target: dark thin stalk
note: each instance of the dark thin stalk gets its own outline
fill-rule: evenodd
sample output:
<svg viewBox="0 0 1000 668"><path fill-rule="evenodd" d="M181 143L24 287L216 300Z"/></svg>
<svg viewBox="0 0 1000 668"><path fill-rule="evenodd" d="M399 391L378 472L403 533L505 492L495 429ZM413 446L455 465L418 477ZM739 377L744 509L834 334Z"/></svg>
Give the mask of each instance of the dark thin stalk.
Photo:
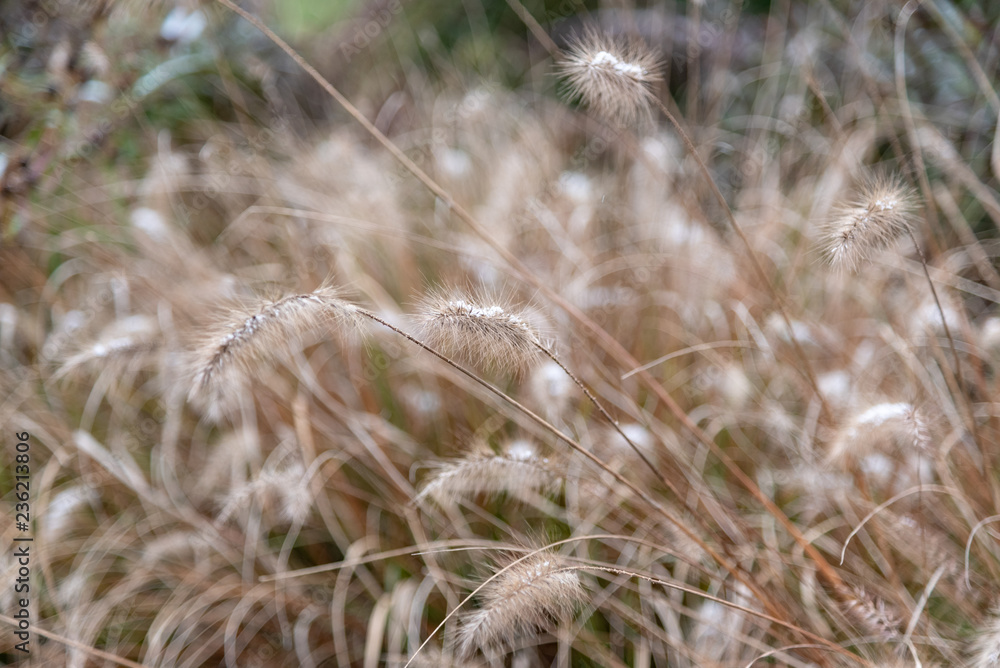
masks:
<svg viewBox="0 0 1000 668"><path fill-rule="evenodd" d="M561 369L576 384L604 418L625 441L635 453L658 479L679 499L683 498L676 486L666 478L627 435L622 430L618 421L611 416L602 404L583 382L568 368L563 364L556 354L535 340L536 347Z"/></svg>
<svg viewBox="0 0 1000 668"><path fill-rule="evenodd" d="M516 409L544 429L582 455L599 468L613 477L662 515L724 568L736 579L749 588L770 610L774 611L774 607L762 591L748 580L740 571L672 515L648 494L587 450L575 440L510 396L437 350L367 310L358 308L356 313L383 326L436 357L443 362Z"/></svg>

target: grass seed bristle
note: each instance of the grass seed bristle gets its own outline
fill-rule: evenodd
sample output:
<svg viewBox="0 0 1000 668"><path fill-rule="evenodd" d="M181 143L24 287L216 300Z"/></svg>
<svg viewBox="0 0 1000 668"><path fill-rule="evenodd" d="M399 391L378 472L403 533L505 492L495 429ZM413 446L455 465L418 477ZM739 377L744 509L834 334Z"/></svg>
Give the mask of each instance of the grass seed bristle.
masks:
<svg viewBox="0 0 1000 668"><path fill-rule="evenodd" d="M873 405L851 418L835 437L830 448L829 461L848 466L862 456L880 449L905 448L917 453L924 452L930 445L930 425L923 411L911 403L903 402L886 402Z"/></svg>
<svg viewBox="0 0 1000 668"><path fill-rule="evenodd" d="M495 369L503 373L519 374L538 360L542 347L539 333L527 313L514 309L502 299L483 297L472 297L456 294L451 296L435 295L424 301L420 313L424 336L430 344L448 354L463 358L478 366Z"/></svg>
<svg viewBox="0 0 1000 668"><path fill-rule="evenodd" d="M980 631L972 647L973 657L970 663L970 668L994 668L1000 664L1000 614L996 610L987 620L984 626Z"/></svg>
<svg viewBox="0 0 1000 668"><path fill-rule="evenodd" d="M149 362L161 348L159 333L152 319L139 316L133 316L115 322L106 328L97 339L79 349L71 355L64 359L55 375L58 378L74 375L86 369L106 371L110 369L115 376L126 376Z"/></svg>
<svg viewBox="0 0 1000 668"><path fill-rule="evenodd" d="M527 499L533 494L547 495L555 492L559 486L559 478L550 468L548 459L516 451L505 456L478 455L443 464L418 494L417 502L432 498L439 502L453 502L480 494L492 495L506 493L517 499Z"/></svg>
<svg viewBox="0 0 1000 668"><path fill-rule="evenodd" d="M870 595L862 589L858 589L846 598L842 605L845 613L856 623L868 633L886 642L890 641L899 637L899 631L900 619L884 600Z"/></svg>
<svg viewBox="0 0 1000 668"><path fill-rule="evenodd" d="M560 65L560 73L565 76L574 97L578 97L598 114L610 120L627 125L635 123L638 119L648 117L653 96L651 85L660 79L658 59L649 48L637 40L615 40L592 30L573 40Z"/></svg>
<svg viewBox="0 0 1000 668"><path fill-rule="evenodd" d="M242 391L251 379L257 377L263 367L290 353L292 348L300 343L303 337L323 326L354 319L358 308L338 297L336 291L331 288L321 288L311 293L292 295L275 301L263 302L254 309L235 309L222 318L214 333L205 337L204 343L195 353L196 363L189 398L207 404L209 410L223 408L231 404L235 394Z"/></svg>
<svg viewBox="0 0 1000 668"><path fill-rule="evenodd" d="M541 628L546 628L572 615L576 607L584 598L585 592L577 572L567 565L564 560L554 553L540 553L514 564L486 585L480 592L481 608L464 617L458 639L460 654L467 656L473 654L477 648L489 651L509 645L516 639L536 632Z"/></svg>
<svg viewBox="0 0 1000 668"><path fill-rule="evenodd" d="M915 207L913 193L897 175L871 177L862 182L855 200L848 204L839 206L832 221L827 225L825 242L826 254L832 266L854 270L880 252L888 248L912 227L911 221Z"/></svg>

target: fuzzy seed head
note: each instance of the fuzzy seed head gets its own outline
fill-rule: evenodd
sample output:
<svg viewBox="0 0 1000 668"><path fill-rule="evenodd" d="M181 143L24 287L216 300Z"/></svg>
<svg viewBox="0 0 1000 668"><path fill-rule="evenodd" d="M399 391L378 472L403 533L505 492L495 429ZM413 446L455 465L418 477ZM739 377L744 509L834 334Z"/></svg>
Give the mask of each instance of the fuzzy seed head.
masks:
<svg viewBox="0 0 1000 668"><path fill-rule="evenodd" d="M58 377L73 375L85 369L107 371L114 376L121 377L130 375L153 359L160 350L161 344L155 324L151 319L140 316L133 316L116 322L107 328L98 339L83 347L71 356L65 359L56 375Z"/></svg>
<svg viewBox="0 0 1000 668"><path fill-rule="evenodd" d="M469 657L477 648L491 650L510 645L515 639L535 632L539 628L551 627L552 623L569 617L584 598L584 590L577 573L556 554L542 552L514 565L494 579L480 591L481 609L465 616L458 639L460 653Z"/></svg>
<svg viewBox="0 0 1000 668"><path fill-rule="evenodd" d="M979 633L972 647L974 655L972 661L969 665L973 668L994 668L1000 665L1000 610L997 610L988 620Z"/></svg>
<svg viewBox="0 0 1000 668"><path fill-rule="evenodd" d="M899 637L899 617L884 600L869 595L862 589L857 589L842 603L844 611L854 622L867 632L887 642Z"/></svg>
<svg viewBox="0 0 1000 668"><path fill-rule="evenodd" d="M428 343L446 354L461 357L480 367L491 368L507 373L519 374L537 360L542 346L539 333L527 313L514 309L503 300L486 296L477 297L435 295L425 300L420 311L423 334Z"/></svg>
<svg viewBox="0 0 1000 668"><path fill-rule="evenodd" d="M526 500L537 494L546 495L558 491L560 479L552 470L548 459L537 456L533 451L528 451L525 444L519 444L516 448L512 447L505 456L485 455L475 455L441 465L416 498L418 502L431 498L440 503L453 502L480 494L493 495L505 492L515 499Z"/></svg>
<svg viewBox="0 0 1000 668"><path fill-rule="evenodd" d="M193 382L189 398L200 402L215 412L223 412L232 400L263 367L292 351L292 347L306 335L325 325L357 319L357 307L338 298L332 288L321 288L311 293L288 296L276 301L262 302L249 309L233 309L221 318L218 325L204 337L194 354Z"/></svg>
<svg viewBox="0 0 1000 668"><path fill-rule="evenodd" d="M915 207L913 193L897 175L871 177L864 181L859 188L856 199L851 203L838 207L832 221L827 225L825 245L827 257L833 266L853 270L890 246L911 228L911 220Z"/></svg>
<svg viewBox="0 0 1000 668"><path fill-rule="evenodd" d="M918 453L927 450L931 443L930 423L924 411L908 402L887 402L873 405L856 415L840 430L831 447L829 460L844 466L849 466L855 461L877 450L890 453L895 449Z"/></svg>
<svg viewBox="0 0 1000 668"><path fill-rule="evenodd" d="M218 523L223 524L234 518L245 519L241 516L254 501L275 515L275 520L291 523L304 523L310 514L314 501L308 482L304 477L305 470L299 462L294 462L281 468L267 467L253 480L233 488L221 501L221 507L216 519Z"/></svg>
<svg viewBox="0 0 1000 668"><path fill-rule="evenodd" d="M615 41L594 31L590 31L572 42L560 65L560 73L566 77L573 97L578 97L598 114L612 121L628 125L649 116L649 106L653 99L651 85L660 79L658 59L644 44L636 40L626 41Z"/></svg>

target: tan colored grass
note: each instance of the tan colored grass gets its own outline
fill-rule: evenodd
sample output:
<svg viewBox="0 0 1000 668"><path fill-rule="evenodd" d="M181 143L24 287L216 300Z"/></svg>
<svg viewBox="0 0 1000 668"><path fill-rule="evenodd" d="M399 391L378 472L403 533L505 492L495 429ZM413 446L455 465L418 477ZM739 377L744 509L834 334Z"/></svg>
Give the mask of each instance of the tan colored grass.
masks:
<svg viewBox="0 0 1000 668"><path fill-rule="evenodd" d="M112 323L94 340L84 345L63 360L56 374L57 377L78 375L86 370L106 372L117 377L132 375L139 368L154 360L156 355L162 348L162 343L156 323L150 318L142 316L133 316Z"/></svg>
<svg viewBox="0 0 1000 668"><path fill-rule="evenodd" d="M272 301L262 301L240 308L231 308L217 317L217 323L201 336L201 343L191 352L193 377L189 397L214 412L231 406L252 380L258 377L265 368L294 351L307 335L315 335L322 327L332 334L335 324L355 317L356 307L339 298L336 290L325 287L310 293L291 295Z"/></svg>
<svg viewBox="0 0 1000 668"><path fill-rule="evenodd" d="M458 648L463 655L471 655L476 649L493 650L507 646L524 636L566 620L583 600L585 592L577 572L556 554L543 552L511 565L500 573L479 592L480 608L464 617L459 633Z"/></svg>
<svg viewBox="0 0 1000 668"><path fill-rule="evenodd" d="M850 595L846 597L842 605L845 612L860 628L884 642L888 642L900 636L900 619L898 615L885 600L871 595L862 589L858 589Z"/></svg>
<svg viewBox="0 0 1000 668"><path fill-rule="evenodd" d="M1000 617L995 613L986 619L982 627L979 631L972 646L973 655L969 664L970 668L993 668L1000 665Z"/></svg>
<svg viewBox="0 0 1000 668"><path fill-rule="evenodd" d="M993 665L997 651L991 583L998 581L996 450L996 288L978 272L998 251L981 226L1000 219L986 163L997 109L980 113L955 57L935 37L936 6L924 2L919 21L898 21L898 6L826 7L818 15L773 5L767 17L698 2L658 23L664 5L596 12L591 18L616 35L634 25L651 46L595 36L574 44L561 67L583 105L614 124L648 119L650 106L673 95L700 115L612 134L553 100L535 73L552 70L528 41L498 55L528 64L522 89L475 78L457 48L434 62L447 85L424 84L419 63L406 63L405 90L382 49L413 16L406 7L337 80L365 105L355 115L410 164L395 172L376 143L337 124L301 138L295 105L310 97L265 49L246 62L216 58L212 81L237 106L233 124L206 117L178 132L161 131L147 107L203 81L201 70L137 99L131 114L83 100L60 111L85 133L107 118L157 149L144 183L102 172L112 144L66 164L58 146L9 157L0 262L0 423L32 432L32 510L39 515L37 623L54 641L38 647L37 662L74 666L121 657L153 666L401 666L409 655L428 665L619 665L750 666L776 662L796 668ZM916 249L924 248L944 304L917 308L900 270L836 275L810 261L809 226L862 163L883 161L886 139L901 172L935 179ZM400 304L427 281L537 296L564 349L547 361L535 316L515 300L454 293L432 307L429 341L477 368L466 376L438 372L430 365L451 364L413 338L376 337L368 351L318 346L352 312L408 337ZM880 260L917 220L911 194L896 197L891 176L876 189L862 189L826 232L833 263L846 268ZM367 316L323 290L249 302L202 319L202 302L248 284L314 285L330 274L364 294ZM90 35L54 31L60 73L76 76L66 51L94 38L108 54L131 54L115 35L156 37L155 10ZM503 570L463 603L472 565L542 533L576 541ZM668 37L686 34L712 43L655 96L658 49L682 65L683 51ZM536 442L538 450L467 456L424 470L457 442ZM134 81L134 64L96 63L83 48L79 61L101 83ZM137 64L198 62L201 43L141 54ZM935 344L944 323L955 330L962 364L949 367ZM218 412L246 396L236 424L202 422L200 408ZM101 289L119 274L128 278L129 299L103 300ZM920 100L919 128L898 143L909 100ZM966 540L970 587L961 586L951 567ZM47 383L48 359L65 363L61 374L97 382ZM881 480L840 472L881 460ZM975 10L958 6L946 19L978 26ZM53 113L51 141L78 132ZM894 53L903 94L883 84ZM536 503L466 503L499 493ZM947 200L952 228L934 224L934 208ZM989 43L970 39L966 62L975 63ZM955 85L924 76L945 62ZM829 586L831 574L878 596ZM922 151L932 158L930 174L907 162ZM859 524L874 502L899 489L886 506ZM192 362L185 381L175 379L180 356ZM886 40L885 25L919 40ZM483 369L509 375L487 388ZM415 165L446 177L446 191ZM133 313L149 327L123 331ZM209 30L206 44L238 32ZM585 564L609 577L580 578ZM13 518L14 502L6 495L0 513ZM106 383L140 369L133 383ZM17 565L0 554L5 579ZM222 54L246 53L228 40ZM25 174L38 182L24 197Z"/></svg>
<svg viewBox="0 0 1000 668"><path fill-rule="evenodd" d="M884 402L874 404L852 416L840 429L833 440L829 453L829 460L842 466L850 466L858 460L871 453L881 452L893 455L926 454L930 444L930 427L925 412L910 402Z"/></svg>
<svg viewBox="0 0 1000 668"><path fill-rule="evenodd" d="M520 447L503 455L483 454L474 454L461 459L440 464L416 497L417 502L432 498L440 503L452 502L482 494L490 496L505 493L517 499L530 499L532 495L548 495L558 490L560 479L549 460L538 455L533 451Z"/></svg>
<svg viewBox="0 0 1000 668"><path fill-rule="evenodd" d="M825 230L825 250L829 262L836 267L854 270L883 250L888 248L911 228L916 207L913 193L898 175L889 174L866 177L860 184L852 200L839 206Z"/></svg>
<svg viewBox="0 0 1000 668"><path fill-rule="evenodd" d="M650 116L650 107L654 98L651 86L661 79L659 59L650 48L636 38L629 39L613 38L589 29L583 36L574 38L559 64L560 74L566 78L573 96L578 97L598 114L612 121L628 125Z"/></svg>
<svg viewBox="0 0 1000 668"><path fill-rule="evenodd" d="M467 295L456 291L448 293L436 293L425 298L421 304L418 315L424 336L428 343L446 354L469 360L475 365L517 375L539 361L542 345L539 331L530 313L513 305L508 299L484 294Z"/></svg>

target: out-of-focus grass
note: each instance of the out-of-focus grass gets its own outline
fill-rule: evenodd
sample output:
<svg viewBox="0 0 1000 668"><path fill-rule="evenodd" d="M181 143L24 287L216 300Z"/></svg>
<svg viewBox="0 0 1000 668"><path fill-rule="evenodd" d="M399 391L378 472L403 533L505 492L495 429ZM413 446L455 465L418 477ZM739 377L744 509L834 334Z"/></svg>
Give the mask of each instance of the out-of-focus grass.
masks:
<svg viewBox="0 0 1000 668"><path fill-rule="evenodd" d="M411 652L479 581L493 552L601 532L626 536L570 545L563 556L644 570L694 587L685 596L625 577L588 580L595 594L569 635L528 639L522 658L561 665L638 664L643 657L689 665L739 665L800 635L702 600L697 591L756 606L734 577L602 471L588 468L507 406L386 332L312 338L251 386L229 422L214 423L191 404L177 366L226 299L310 291L330 277L391 322L404 322L417 297L434 285L514 287L518 300L543 302L559 352L650 448L666 478L686 493L676 497L638 462L574 389L559 395L550 379L489 377L640 485L728 557L796 624L881 666L912 649L902 641L906 619L887 629L871 622L880 607L913 616L912 650L930 663L971 661L970 639L990 625L996 548L985 530L971 543L972 591L959 575L972 524L995 513L996 473L976 458L996 456L996 249L995 102L997 6L928 3L908 20L900 62L906 95L896 89L895 29L902 8L892 3L658 3L629 7L547 1L524 4L559 44L586 24L637 34L663 52L667 80L660 97L677 105L712 170L793 313L793 326L834 408L826 416L800 375L784 324L673 134L654 124L619 134L563 95L549 55L506 2L297 2L253 7L511 250L643 362L677 352L653 377L798 524L851 585L870 589L860 620L843 610L850 595L818 586L809 559L720 463L618 362L455 222L448 207L403 171L268 40L216 4L5 3L0 10L0 226L0 417L37 434L44 500L77 522L56 527L40 578L39 621L136 660L240 665L377 664ZM816 230L854 172L876 165L912 176L920 153L933 199L916 230L955 322L962 369L953 368L917 260L906 249L852 278L831 275L816 255ZM472 444L500 454L515 438L529 441L566 476L560 492L526 502L503 493L449 507L412 503L437 460L463 458ZM899 433L872 433L864 466L830 463L825 448L850 433L852 416L878 401L915 403L934 423L932 452L906 452ZM958 502L914 495L859 534L841 567L838 552L860 518L900 489L919 482L941 484ZM276 586L262 577L372 555L378 558ZM117 326L142 343L128 363L102 356ZM304 490L309 500L305 517L282 514ZM97 361L66 373L67 360L89 350ZM902 548L918 529L931 558ZM51 644L37 660L66 661L64 646ZM930 581L940 584L921 611L915 604ZM781 665L814 665L823 659L804 653ZM428 656L449 646L436 637Z"/></svg>

